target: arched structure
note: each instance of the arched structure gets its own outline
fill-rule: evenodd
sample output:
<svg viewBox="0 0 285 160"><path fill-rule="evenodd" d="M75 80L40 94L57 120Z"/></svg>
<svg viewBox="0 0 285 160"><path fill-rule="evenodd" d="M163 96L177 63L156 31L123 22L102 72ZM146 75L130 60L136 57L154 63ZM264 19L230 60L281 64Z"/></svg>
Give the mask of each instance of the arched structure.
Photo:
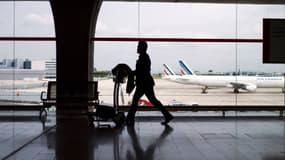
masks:
<svg viewBox="0 0 285 160"><path fill-rule="evenodd" d="M97 17L101 4L102 0L86 0L82 1L70 0L50 0L54 18L55 25L56 39L57 78L57 125L56 148L56 159L62 160L69 159L88 159L89 152L88 149L88 119L85 113L88 108L87 102L88 100L88 81L93 79L91 75L93 68L93 42L91 39L94 35Z"/></svg>

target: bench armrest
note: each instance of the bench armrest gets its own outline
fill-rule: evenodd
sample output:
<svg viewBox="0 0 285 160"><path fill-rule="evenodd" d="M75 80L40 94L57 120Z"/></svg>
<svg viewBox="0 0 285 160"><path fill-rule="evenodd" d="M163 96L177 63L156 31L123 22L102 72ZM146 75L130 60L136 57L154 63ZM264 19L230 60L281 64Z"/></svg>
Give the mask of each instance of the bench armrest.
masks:
<svg viewBox="0 0 285 160"><path fill-rule="evenodd" d="M46 95L46 91L42 91L41 94L41 99L42 101L46 99L48 98L44 98L44 95Z"/></svg>

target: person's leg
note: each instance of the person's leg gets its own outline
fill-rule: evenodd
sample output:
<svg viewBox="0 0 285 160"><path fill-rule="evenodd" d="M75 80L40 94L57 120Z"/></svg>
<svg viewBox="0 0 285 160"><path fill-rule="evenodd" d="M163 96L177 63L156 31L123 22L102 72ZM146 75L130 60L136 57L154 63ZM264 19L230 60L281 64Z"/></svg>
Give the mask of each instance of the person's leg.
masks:
<svg viewBox="0 0 285 160"><path fill-rule="evenodd" d="M143 96L144 93L143 90L142 90L138 88L137 87L133 97L132 104L128 112L127 119L126 119L128 124L134 123L135 114L137 110L138 104L139 99Z"/></svg>
<svg viewBox="0 0 285 160"><path fill-rule="evenodd" d="M165 121L161 123L163 124L167 124L171 119L172 121L173 117L166 109L163 105L156 97L154 93L153 87L151 87L145 91L145 93L150 102L161 111L164 116L165 120Z"/></svg>

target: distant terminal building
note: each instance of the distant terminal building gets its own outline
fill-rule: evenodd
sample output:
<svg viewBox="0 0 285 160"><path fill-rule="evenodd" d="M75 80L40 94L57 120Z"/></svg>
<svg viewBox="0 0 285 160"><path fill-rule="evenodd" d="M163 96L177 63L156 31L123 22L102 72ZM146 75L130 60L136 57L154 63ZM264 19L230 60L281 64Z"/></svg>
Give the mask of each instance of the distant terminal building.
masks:
<svg viewBox="0 0 285 160"><path fill-rule="evenodd" d="M26 69L32 69L32 61L27 59L26 58L23 64L23 68Z"/></svg>
<svg viewBox="0 0 285 160"><path fill-rule="evenodd" d="M0 69L31 69L32 63L32 61L28 59L21 59L15 58L17 59L4 59L1 61L0 62Z"/></svg>
<svg viewBox="0 0 285 160"><path fill-rule="evenodd" d="M56 60L54 59L46 61L45 62L45 79L56 79Z"/></svg>

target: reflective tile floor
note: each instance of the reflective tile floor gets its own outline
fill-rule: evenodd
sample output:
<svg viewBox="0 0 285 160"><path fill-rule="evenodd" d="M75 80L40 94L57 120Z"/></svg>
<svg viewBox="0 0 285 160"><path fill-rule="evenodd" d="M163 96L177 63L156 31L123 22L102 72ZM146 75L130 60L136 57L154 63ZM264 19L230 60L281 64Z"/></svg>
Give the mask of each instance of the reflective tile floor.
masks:
<svg viewBox="0 0 285 160"><path fill-rule="evenodd" d="M6 111L8 112L1 112L0 115L0 159L4 159L11 154L20 148L25 147L25 144L27 144L34 139L35 139L41 135L44 131L48 131L49 130L55 126L55 114L53 113L49 113L48 116L43 119L39 119L39 112L37 111L24 111L26 112L21 111L10 112Z"/></svg>
<svg viewBox="0 0 285 160"><path fill-rule="evenodd" d="M285 120L277 117L269 118L247 117L233 118L198 117L194 118L188 117L177 117L167 126L160 125L161 117L152 117L137 117L135 125L131 127L124 126L119 128L98 127L96 124L94 129L90 129L91 135L88 139L89 140L90 160L160 160L285 160ZM12 160L51 160L56 159L55 150L55 138L56 128L53 128L7 159ZM33 130L32 125L24 129Z"/></svg>

